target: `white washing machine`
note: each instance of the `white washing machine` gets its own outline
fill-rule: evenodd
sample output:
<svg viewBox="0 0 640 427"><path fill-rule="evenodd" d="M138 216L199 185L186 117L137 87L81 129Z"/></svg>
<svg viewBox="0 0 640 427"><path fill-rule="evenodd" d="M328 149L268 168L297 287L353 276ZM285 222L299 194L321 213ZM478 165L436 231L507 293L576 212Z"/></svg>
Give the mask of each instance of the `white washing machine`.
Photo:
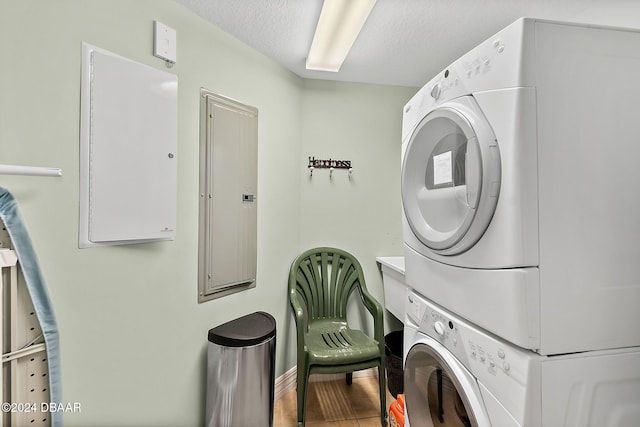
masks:
<svg viewBox="0 0 640 427"><path fill-rule="evenodd" d="M474 326L430 302L412 291L408 294L404 338L404 384L406 424L412 427L465 426L488 427L525 427L636 427L640 418L640 348L592 351L568 355L546 356L514 346Z"/></svg>
<svg viewBox="0 0 640 427"><path fill-rule="evenodd" d="M402 135L402 187L406 280L409 287L473 323L517 345L546 355L605 349L640 346L640 126L640 32L522 18L484 42L437 75L411 99L404 109Z"/></svg>

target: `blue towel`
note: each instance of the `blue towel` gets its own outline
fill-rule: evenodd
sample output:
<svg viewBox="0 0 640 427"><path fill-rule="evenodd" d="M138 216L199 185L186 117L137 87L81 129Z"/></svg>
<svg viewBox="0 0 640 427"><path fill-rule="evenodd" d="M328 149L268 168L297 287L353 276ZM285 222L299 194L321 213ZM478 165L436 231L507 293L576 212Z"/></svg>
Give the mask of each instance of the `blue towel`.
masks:
<svg viewBox="0 0 640 427"><path fill-rule="evenodd" d="M47 289L46 284L40 271L35 253L18 207L17 202L11 193L5 189L0 187L0 216L5 224L15 251L44 336L48 361L50 402L61 403L61 380L59 350L59 341L58 330L51 301ZM53 412L51 415L52 427L58 427L63 425L62 412Z"/></svg>

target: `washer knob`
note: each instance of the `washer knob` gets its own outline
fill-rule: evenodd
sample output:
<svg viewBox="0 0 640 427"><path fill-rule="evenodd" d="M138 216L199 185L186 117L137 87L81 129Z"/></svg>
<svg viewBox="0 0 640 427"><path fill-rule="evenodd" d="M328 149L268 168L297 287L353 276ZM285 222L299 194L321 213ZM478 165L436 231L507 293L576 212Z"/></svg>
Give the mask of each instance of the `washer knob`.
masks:
<svg viewBox="0 0 640 427"><path fill-rule="evenodd" d="M441 336L444 336L445 328L444 330L444 326L440 321L436 321L434 325L434 329L437 334Z"/></svg>

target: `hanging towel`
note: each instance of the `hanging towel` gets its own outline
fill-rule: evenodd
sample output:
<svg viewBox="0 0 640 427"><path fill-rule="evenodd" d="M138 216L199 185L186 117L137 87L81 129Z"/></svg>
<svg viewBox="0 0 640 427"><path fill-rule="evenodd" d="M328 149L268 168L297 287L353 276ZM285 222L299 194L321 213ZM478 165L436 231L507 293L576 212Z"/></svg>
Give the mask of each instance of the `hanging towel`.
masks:
<svg viewBox="0 0 640 427"><path fill-rule="evenodd" d="M59 341L58 330L51 301L47 289L46 284L40 271L35 253L18 207L17 202L9 191L0 186L0 216L6 227L23 273L24 279L39 321L45 341L49 374L49 382L50 402L61 404L61 380L59 350ZM52 427L59 427L63 425L62 412L51 412Z"/></svg>

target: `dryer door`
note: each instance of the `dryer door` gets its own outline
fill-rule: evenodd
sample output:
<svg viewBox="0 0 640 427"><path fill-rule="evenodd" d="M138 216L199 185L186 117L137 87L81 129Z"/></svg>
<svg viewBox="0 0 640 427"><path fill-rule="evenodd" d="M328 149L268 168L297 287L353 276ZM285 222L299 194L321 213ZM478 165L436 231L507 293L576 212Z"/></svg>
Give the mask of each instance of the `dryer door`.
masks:
<svg viewBox="0 0 640 427"><path fill-rule="evenodd" d="M478 384L470 372L442 345L430 337L425 336L408 351L404 371L404 387L406 414L411 427L430 427L437 426L460 427L488 427L490 424Z"/></svg>
<svg viewBox="0 0 640 427"><path fill-rule="evenodd" d="M441 255L453 255L461 253L473 246L485 232L493 216L499 195L501 170L500 154L494 133L473 97L467 96L443 104L431 112L419 123L408 142L404 153L401 180L403 207L408 224L415 235L428 248Z"/></svg>

